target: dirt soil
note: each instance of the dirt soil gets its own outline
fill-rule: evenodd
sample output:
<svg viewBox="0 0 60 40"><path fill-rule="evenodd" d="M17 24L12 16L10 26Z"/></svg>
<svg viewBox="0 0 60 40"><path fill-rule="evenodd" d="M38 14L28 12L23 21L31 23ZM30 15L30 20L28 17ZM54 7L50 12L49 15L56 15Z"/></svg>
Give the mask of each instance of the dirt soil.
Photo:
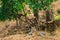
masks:
<svg viewBox="0 0 60 40"><path fill-rule="evenodd" d="M39 36L35 36L27 35L29 36L26 35L22 35L18 34L16 35L12 35L8 37L0 38L0 40L60 40L60 36L47 36L49 37L45 36L43 37Z"/></svg>

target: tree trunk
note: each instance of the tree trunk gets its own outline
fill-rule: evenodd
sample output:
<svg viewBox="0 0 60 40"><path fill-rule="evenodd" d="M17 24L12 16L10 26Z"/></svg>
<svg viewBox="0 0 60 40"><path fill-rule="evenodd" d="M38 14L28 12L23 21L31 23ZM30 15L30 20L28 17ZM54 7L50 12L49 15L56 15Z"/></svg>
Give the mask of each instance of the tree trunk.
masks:
<svg viewBox="0 0 60 40"><path fill-rule="evenodd" d="M34 12L35 20L34 18L36 25L37 23L38 25L39 19L38 9L35 9Z"/></svg>
<svg viewBox="0 0 60 40"><path fill-rule="evenodd" d="M53 19L53 12L49 10L47 10L46 13L46 27L49 33L50 32L51 33L55 31L55 24L53 23L55 23Z"/></svg>

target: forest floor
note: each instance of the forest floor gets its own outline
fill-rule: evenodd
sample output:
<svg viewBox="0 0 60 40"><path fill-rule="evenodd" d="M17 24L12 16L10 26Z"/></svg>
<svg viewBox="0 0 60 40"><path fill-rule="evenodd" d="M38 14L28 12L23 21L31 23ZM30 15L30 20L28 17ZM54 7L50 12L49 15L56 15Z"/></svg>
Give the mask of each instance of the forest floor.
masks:
<svg viewBox="0 0 60 40"><path fill-rule="evenodd" d="M53 35L49 35L49 33L44 34L42 33L46 33L41 31L42 34L38 35L35 33L31 34L33 35L25 34L17 34L4 37L0 38L0 40L60 40L60 31L59 33L60 29L58 29L58 31L57 29L55 33L57 34Z"/></svg>
<svg viewBox="0 0 60 40"><path fill-rule="evenodd" d="M17 35L12 35L7 37L1 38L0 39L1 40L60 40L60 35L54 36L38 36L28 35L16 34Z"/></svg>
<svg viewBox="0 0 60 40"><path fill-rule="evenodd" d="M38 32L31 34L33 35L29 34L14 34L12 33L13 35L6 36L5 34L8 33L9 28L10 30L13 31L13 29L11 30L12 29L10 28L16 25L14 23L16 22L14 22L10 23L12 22L9 22L5 23L7 22L4 23L0 22L0 32L1 36L0 34L0 40L60 40L60 28L59 30L60 27L56 29L55 34L56 35L49 35L49 33L47 33L43 31L43 33L41 30L39 35L35 34ZM8 23L9 27L5 28L5 24L6 26ZM1 35L2 32L5 37L2 37L2 33ZM2 26L2 27L1 28L1 26ZM1 32L1 30L2 30L2 31ZM13 26L12 26L12 25L13 25Z"/></svg>

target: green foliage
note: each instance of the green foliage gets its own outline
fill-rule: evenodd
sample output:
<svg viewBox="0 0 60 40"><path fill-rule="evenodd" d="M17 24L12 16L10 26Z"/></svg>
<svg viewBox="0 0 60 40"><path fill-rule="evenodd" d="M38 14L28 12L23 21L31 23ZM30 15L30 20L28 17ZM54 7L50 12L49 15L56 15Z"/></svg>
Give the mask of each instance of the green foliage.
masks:
<svg viewBox="0 0 60 40"><path fill-rule="evenodd" d="M51 7L51 3L55 1L58 1L56 0L29 0L27 1L30 7L31 8L35 9L39 8L41 10L49 10Z"/></svg>
<svg viewBox="0 0 60 40"><path fill-rule="evenodd" d="M38 0L29 0L27 4L31 7L29 8L37 9L39 7L38 2Z"/></svg>
<svg viewBox="0 0 60 40"><path fill-rule="evenodd" d="M23 6L22 3L20 2L20 0L2 0L2 9L1 10L3 11L0 13L0 16L2 16L2 17L0 17L0 20L2 19L2 20L5 20L5 19L15 19L17 17L17 13L19 11L21 12L23 8ZM23 1L21 0L21 1ZM4 19L3 19L4 18Z"/></svg>
<svg viewBox="0 0 60 40"><path fill-rule="evenodd" d="M52 9L52 5L51 7L52 2L56 1L58 0L28 0L27 3L29 6L29 7L33 9L34 15L37 15L38 13L38 9L43 10L48 10Z"/></svg>
<svg viewBox="0 0 60 40"><path fill-rule="evenodd" d="M56 1L56 0L1 0L2 1L2 12L0 13L0 19L3 19L4 20L4 19L14 19L14 18L17 18L17 14L18 12L21 12L25 5L24 4L28 4L30 8L32 8L34 12L34 13L37 12L38 7L40 10L50 10L51 9L51 4L53 1ZM26 16L28 13L26 13ZM3 18L5 18L3 19Z"/></svg>
<svg viewBox="0 0 60 40"><path fill-rule="evenodd" d="M57 13L60 14L60 9L59 10L58 8Z"/></svg>
<svg viewBox="0 0 60 40"><path fill-rule="evenodd" d="M28 11L26 11L25 16L26 16L31 13Z"/></svg>
<svg viewBox="0 0 60 40"><path fill-rule="evenodd" d="M11 11L11 7L10 0L9 1L7 0L2 0L2 12L0 14L1 18L0 16L0 20L3 20L8 19L8 15L10 15Z"/></svg>
<svg viewBox="0 0 60 40"><path fill-rule="evenodd" d="M13 5L14 10L22 11L21 10L23 9L23 5L17 0L16 1L12 1L14 2Z"/></svg>
<svg viewBox="0 0 60 40"><path fill-rule="evenodd" d="M60 21L60 14L58 17L57 15L54 19L54 20L59 21Z"/></svg>

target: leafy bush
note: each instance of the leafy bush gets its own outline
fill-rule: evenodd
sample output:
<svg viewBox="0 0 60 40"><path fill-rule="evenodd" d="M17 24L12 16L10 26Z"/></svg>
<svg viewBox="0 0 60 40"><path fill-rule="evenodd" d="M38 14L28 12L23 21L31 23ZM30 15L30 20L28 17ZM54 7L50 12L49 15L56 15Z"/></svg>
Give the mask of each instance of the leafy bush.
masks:
<svg viewBox="0 0 60 40"><path fill-rule="evenodd" d="M60 9L59 10L58 8L57 13L60 14Z"/></svg>
<svg viewBox="0 0 60 40"><path fill-rule="evenodd" d="M60 14L59 16L57 16L53 19L59 21L60 21Z"/></svg>

